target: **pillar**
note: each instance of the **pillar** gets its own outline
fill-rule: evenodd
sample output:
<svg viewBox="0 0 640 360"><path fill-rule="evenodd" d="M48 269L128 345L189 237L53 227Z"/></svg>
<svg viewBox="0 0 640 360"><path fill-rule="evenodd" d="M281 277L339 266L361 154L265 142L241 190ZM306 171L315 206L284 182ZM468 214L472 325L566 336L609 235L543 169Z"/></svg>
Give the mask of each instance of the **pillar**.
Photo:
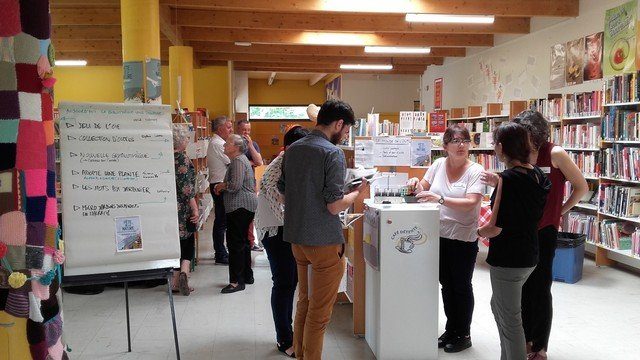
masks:
<svg viewBox="0 0 640 360"><path fill-rule="evenodd" d="M123 64L124 102L161 103L161 78L160 45L159 0L121 0L121 20Z"/></svg>
<svg viewBox="0 0 640 360"><path fill-rule="evenodd" d="M186 108L191 111L195 111L194 96L193 71L193 48L188 46L171 46L169 49L170 104L175 110L177 107L177 101L180 100L180 108Z"/></svg>
<svg viewBox="0 0 640 360"><path fill-rule="evenodd" d="M67 356L62 338L62 305L59 285L60 265L63 261L63 246L59 238L56 175L57 170L53 105L53 47L51 43L49 0L6 0L1 2L2 18L0 22L0 359L43 360L47 358L60 359Z"/></svg>

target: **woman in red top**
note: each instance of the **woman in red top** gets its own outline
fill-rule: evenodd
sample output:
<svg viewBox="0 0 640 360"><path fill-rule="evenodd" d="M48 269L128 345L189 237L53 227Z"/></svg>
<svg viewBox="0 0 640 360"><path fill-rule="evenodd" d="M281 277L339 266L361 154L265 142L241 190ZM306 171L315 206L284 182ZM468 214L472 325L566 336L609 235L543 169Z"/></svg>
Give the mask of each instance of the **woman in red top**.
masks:
<svg viewBox="0 0 640 360"><path fill-rule="evenodd" d="M551 292L553 259L555 254L557 237L561 216L574 207L588 190L588 185L581 171L571 159L565 150L561 147L549 142L550 131L548 121L538 111L526 110L517 115L513 121L522 125L529 130L530 136L534 151L531 152L530 163L535 165L542 169L552 183L551 191L548 195L542 218L538 225L539 261L535 269L524 284L522 292L522 319L525 332L529 360L543 360L547 358L546 354L552 322L552 297ZM573 190L569 198L563 204L565 181L569 181ZM494 182L493 174L483 172L483 177L489 185Z"/></svg>

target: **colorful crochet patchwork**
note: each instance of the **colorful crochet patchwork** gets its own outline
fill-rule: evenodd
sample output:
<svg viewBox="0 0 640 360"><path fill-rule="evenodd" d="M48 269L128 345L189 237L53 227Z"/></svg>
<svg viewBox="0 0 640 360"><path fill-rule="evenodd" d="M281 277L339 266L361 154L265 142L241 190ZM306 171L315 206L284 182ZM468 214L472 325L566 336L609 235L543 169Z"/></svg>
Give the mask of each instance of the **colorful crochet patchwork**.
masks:
<svg viewBox="0 0 640 360"><path fill-rule="evenodd" d="M26 267L30 269L41 269L43 265L44 255L44 247L32 246L27 245L26 248L25 257Z"/></svg>
<svg viewBox="0 0 640 360"><path fill-rule="evenodd" d="M6 120L0 120L0 143L17 143L19 120L17 119L8 119Z"/></svg>
<svg viewBox="0 0 640 360"><path fill-rule="evenodd" d="M21 26L23 32L31 35L39 39L50 39L50 27L49 4L49 0L21 0L20 3Z"/></svg>
<svg viewBox="0 0 640 360"><path fill-rule="evenodd" d="M19 170L31 169L47 169L47 156L44 129L41 122L25 120L20 120L17 143L16 166Z"/></svg>
<svg viewBox="0 0 640 360"><path fill-rule="evenodd" d="M25 217L25 214L19 211L13 211L11 212L0 215L0 242L10 245L17 246L24 246L26 243L27 225Z"/></svg>
<svg viewBox="0 0 640 360"><path fill-rule="evenodd" d="M20 91L18 94L19 98L20 113L23 120L42 121L41 97L40 93L36 93ZM20 79L18 79L18 87L20 87Z"/></svg>
<svg viewBox="0 0 640 360"><path fill-rule="evenodd" d="M0 119L20 119L20 111L19 98L17 90L2 90L0 93Z"/></svg>
<svg viewBox="0 0 640 360"><path fill-rule="evenodd" d="M10 315L21 318L27 318L29 314L29 305L28 294L23 291L10 291L9 296L8 294L5 310Z"/></svg>
<svg viewBox="0 0 640 360"><path fill-rule="evenodd" d="M16 75L15 64L10 62L5 62L3 60L0 64L0 91L17 91L17 79Z"/></svg>
<svg viewBox="0 0 640 360"><path fill-rule="evenodd" d="M26 195L30 197L45 196L47 195L47 169L33 169L31 170L24 170L25 183L26 187Z"/></svg>
<svg viewBox="0 0 640 360"><path fill-rule="evenodd" d="M24 33L22 33L14 37L14 49L15 63L20 64L28 64L35 65L40 55L39 48L39 40L32 36Z"/></svg>
<svg viewBox="0 0 640 360"><path fill-rule="evenodd" d="M45 239L46 225L41 222L31 222L27 224L27 235L26 244L33 246L45 246Z"/></svg>
<svg viewBox="0 0 640 360"><path fill-rule="evenodd" d="M45 216L47 198L48 197L44 196L39 197L26 197L26 215L27 221L32 222L44 222Z"/></svg>
<svg viewBox="0 0 640 360"><path fill-rule="evenodd" d="M55 58L50 38L51 26L48 0L0 0L0 242L6 243L5 265L0 265L0 322L14 322L12 339L8 343L4 333L0 331L0 359L5 352L5 343L9 346L8 352L21 359L44 360L68 359L61 337L62 327L57 265L53 257L62 262L63 255L56 253L58 232L56 189L56 169L55 131L53 119L53 88L52 65Z"/></svg>
<svg viewBox="0 0 640 360"><path fill-rule="evenodd" d="M20 5L18 0L0 0L0 9L2 9L2 22L0 22L0 37L8 37L13 36L21 32L20 11Z"/></svg>
<svg viewBox="0 0 640 360"><path fill-rule="evenodd" d="M46 225L53 226L57 226L58 224L57 211L57 199L54 197L48 197L46 202L45 217L44 221Z"/></svg>

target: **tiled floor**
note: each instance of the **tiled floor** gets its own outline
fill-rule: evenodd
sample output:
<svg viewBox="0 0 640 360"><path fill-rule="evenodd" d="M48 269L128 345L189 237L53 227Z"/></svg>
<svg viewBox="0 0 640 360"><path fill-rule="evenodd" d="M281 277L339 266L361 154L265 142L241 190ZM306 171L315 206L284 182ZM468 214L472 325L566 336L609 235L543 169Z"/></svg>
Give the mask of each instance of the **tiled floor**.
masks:
<svg viewBox="0 0 640 360"><path fill-rule="evenodd" d="M245 291L228 295L220 295L220 289L227 283L227 267L213 265L211 260L204 260L192 276L191 283L197 290L188 297L175 296L175 304L182 359L240 360L245 359L286 359L275 350L275 336L269 303L270 285L270 273L265 254L256 254L255 283ZM550 359L607 359L640 359L640 277L615 268L597 268L591 260L586 259L583 280L573 285L554 283L555 316L550 347ZM121 288L107 288L102 294L91 296L64 294L65 325L65 338L72 350L71 359L175 359L169 307L164 287L150 289L130 289L133 353L127 353L124 293ZM451 354L440 353L441 359L499 359L499 345L496 327L489 306L491 294L488 269L484 260L486 253L481 252L474 278L476 304L472 329L473 348L461 353ZM365 341L351 336L351 305L336 305L332 321L325 337L324 359L374 359ZM211 257L210 229L203 231L201 249L206 259ZM441 309L439 322L442 330L444 316Z"/></svg>

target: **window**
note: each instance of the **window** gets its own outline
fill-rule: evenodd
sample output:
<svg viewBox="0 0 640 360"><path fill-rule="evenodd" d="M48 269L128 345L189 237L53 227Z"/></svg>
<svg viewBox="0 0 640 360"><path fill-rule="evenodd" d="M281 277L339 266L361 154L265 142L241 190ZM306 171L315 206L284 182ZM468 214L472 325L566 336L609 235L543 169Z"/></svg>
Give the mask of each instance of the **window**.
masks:
<svg viewBox="0 0 640 360"><path fill-rule="evenodd" d="M249 120L261 120L268 121L275 120L279 121L286 120L309 120L306 109L307 109L307 105L296 105L292 106L284 105L249 105Z"/></svg>

